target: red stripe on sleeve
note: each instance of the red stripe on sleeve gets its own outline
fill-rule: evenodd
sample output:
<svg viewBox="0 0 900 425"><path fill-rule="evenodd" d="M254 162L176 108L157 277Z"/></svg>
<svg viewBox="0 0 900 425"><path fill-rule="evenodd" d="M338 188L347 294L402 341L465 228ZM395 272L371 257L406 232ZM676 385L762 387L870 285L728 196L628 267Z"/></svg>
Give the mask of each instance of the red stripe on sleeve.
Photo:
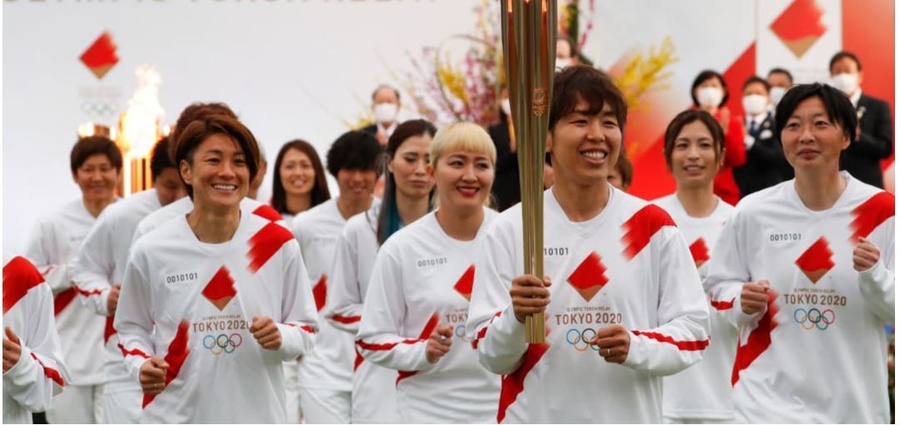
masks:
<svg viewBox="0 0 900 425"><path fill-rule="evenodd" d="M710 299L710 304L714 309L722 311L723 310L730 310L734 304L735 298L733 298L729 301L719 301Z"/></svg>
<svg viewBox="0 0 900 425"><path fill-rule="evenodd" d="M433 314L429 320L426 324L417 340L413 340L415 344L415 342L423 341L427 341L437 326L439 322L439 318L437 314ZM404 379L408 378L417 374L417 371L398 371L398 377L395 384L398 384Z"/></svg>
<svg viewBox="0 0 900 425"><path fill-rule="evenodd" d="M877 227L889 218L894 216L895 210L895 201L894 196L887 192L882 191L872 197L860 205L851 212L854 218L850 226L853 233L850 239L851 243L856 245L858 237L867 237Z"/></svg>
<svg viewBox="0 0 900 425"><path fill-rule="evenodd" d="M300 325L292 323L286 323L286 325L296 327L302 330L311 334L315 334L316 333L314 328L308 325Z"/></svg>
<svg viewBox="0 0 900 425"><path fill-rule="evenodd" d="M134 356L138 356L144 358L149 358L149 355L145 353L139 349L131 349L133 350L126 349L122 343L119 343L118 346L124 357L126 357L130 355Z"/></svg>
<svg viewBox="0 0 900 425"><path fill-rule="evenodd" d="M58 370L45 366L36 355L32 351L31 356L42 368L46 377L50 379L54 382L61 387L65 386L64 380Z"/></svg>
<svg viewBox="0 0 900 425"><path fill-rule="evenodd" d="M524 389L524 381L526 377L549 349L549 344L529 344L527 350L523 356L523 361L519 368L511 374L502 377L497 419L497 423L502 423L506 415L508 409L515 401L517 397Z"/></svg>
<svg viewBox="0 0 900 425"><path fill-rule="evenodd" d="M89 290L84 290L77 286L78 285L73 285L72 288L80 295L86 297L102 295L102 291L99 289Z"/></svg>
<svg viewBox="0 0 900 425"><path fill-rule="evenodd" d="M16 256L9 261L3 268L3 313L5 314L20 300L25 296L30 289L44 282L44 278L34 265L24 258L20 256Z"/></svg>
<svg viewBox="0 0 900 425"><path fill-rule="evenodd" d="M498 311L489 321L487 324L478 331L475 338L472 342L473 349L477 349L479 343L481 339L483 339L486 335L487 331L493 320L501 316L502 312Z"/></svg>
<svg viewBox="0 0 900 425"><path fill-rule="evenodd" d="M287 242L293 239L293 234L282 226L272 222L270 222L251 237L248 241L250 248L246 255L250 261L249 267L251 271L256 272L273 256L277 253L280 248Z"/></svg>
<svg viewBox="0 0 900 425"><path fill-rule="evenodd" d="M60 314L76 297L78 292L71 288L57 294L54 298L54 315L56 316Z"/></svg>
<svg viewBox="0 0 900 425"><path fill-rule="evenodd" d="M638 330L633 330L632 333L639 336L644 336L657 341L672 344L682 351L697 351L704 350L709 344L709 339L698 341L678 341L668 335L664 335L659 333L642 331Z"/></svg>
<svg viewBox="0 0 900 425"><path fill-rule="evenodd" d="M164 359L169 366L166 372L165 383L167 387L174 379L176 379L190 352L188 345L189 333L189 323L186 321L181 321L177 329L176 334L169 345L167 353ZM157 395L149 395L145 394L143 400L143 409L154 400Z"/></svg>
<svg viewBox="0 0 900 425"><path fill-rule="evenodd" d="M626 246L622 254L629 260L634 258L638 254L649 244L651 239L662 227L669 226L675 226L674 222L668 214L662 209L654 205L647 205L640 210L621 226L625 232L621 240Z"/></svg>
<svg viewBox="0 0 900 425"><path fill-rule="evenodd" d="M770 289L768 294L769 298L767 305L767 311L760 319L755 329L750 332L746 344L738 346L734 363L731 381L733 386L738 382L739 378L740 372L747 368L762 354L768 349L772 342L771 335L774 330L778 325L775 316L780 309L775 302L777 298L776 291Z"/></svg>
<svg viewBox="0 0 900 425"><path fill-rule="evenodd" d="M333 315L332 320L338 323L347 324L357 323L361 321L361 316L349 316Z"/></svg>

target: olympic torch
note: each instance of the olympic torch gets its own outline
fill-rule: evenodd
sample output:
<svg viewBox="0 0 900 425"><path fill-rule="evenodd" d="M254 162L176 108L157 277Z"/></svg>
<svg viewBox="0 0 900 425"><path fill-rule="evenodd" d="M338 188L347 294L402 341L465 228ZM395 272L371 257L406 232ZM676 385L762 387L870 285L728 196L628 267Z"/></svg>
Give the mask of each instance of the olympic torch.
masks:
<svg viewBox="0 0 900 425"><path fill-rule="evenodd" d="M523 250L525 272L543 280L543 169L545 146L549 123L549 104L552 94L552 85L555 68L555 57L557 14L556 0L500 0L504 7L501 19L503 48L508 84L509 96L519 164L523 222ZM543 343L545 335L543 313L526 316L526 339L528 343Z"/></svg>

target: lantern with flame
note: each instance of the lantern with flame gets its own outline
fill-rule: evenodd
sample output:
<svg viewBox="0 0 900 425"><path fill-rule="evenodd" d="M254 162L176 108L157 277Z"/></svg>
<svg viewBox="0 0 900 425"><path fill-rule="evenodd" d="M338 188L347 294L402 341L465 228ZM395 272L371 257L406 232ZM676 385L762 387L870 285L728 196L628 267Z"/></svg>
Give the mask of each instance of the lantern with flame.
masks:
<svg viewBox="0 0 900 425"><path fill-rule="evenodd" d="M159 102L159 87L161 83L161 77L158 71L151 66L145 64L139 66L135 72L137 79L138 86L128 104L128 108L119 118L117 131L114 140L122 152L125 160L124 175L124 187L120 188L119 192L125 195L142 191L152 186L152 175L150 167L150 152L157 141L163 134L160 124L164 111Z"/></svg>

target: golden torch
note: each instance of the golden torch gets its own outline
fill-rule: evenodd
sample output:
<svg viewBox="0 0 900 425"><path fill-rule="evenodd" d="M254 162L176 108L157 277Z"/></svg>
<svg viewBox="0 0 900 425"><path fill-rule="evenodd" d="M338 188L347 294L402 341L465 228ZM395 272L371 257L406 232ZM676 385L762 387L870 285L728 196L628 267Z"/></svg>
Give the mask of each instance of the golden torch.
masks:
<svg viewBox="0 0 900 425"><path fill-rule="evenodd" d="M508 82L509 96L519 164L524 236L523 251L525 272L543 280L543 169L545 146L549 123L549 104L552 94L552 85L555 68L555 57L557 14L556 0L500 0L504 7L501 18L503 50ZM544 314L540 313L525 317L527 343L543 343L545 335L544 326Z"/></svg>

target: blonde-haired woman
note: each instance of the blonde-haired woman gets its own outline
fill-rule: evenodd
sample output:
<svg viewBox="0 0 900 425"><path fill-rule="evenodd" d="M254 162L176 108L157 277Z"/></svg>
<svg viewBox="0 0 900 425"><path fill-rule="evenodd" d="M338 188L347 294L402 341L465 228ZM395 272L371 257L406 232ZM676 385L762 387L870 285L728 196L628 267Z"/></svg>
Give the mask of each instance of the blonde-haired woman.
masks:
<svg viewBox="0 0 900 425"><path fill-rule="evenodd" d="M471 123L457 123L437 131L431 146L428 172L435 182L439 208L399 231L384 243L377 256L364 306L357 342L358 351L368 360L387 368L398 370L397 401L400 422L485 423L495 420L499 397L500 379L480 365L473 347L465 338L465 325L472 286L477 271L475 264L481 253L486 226L497 213L485 207L494 178L496 151L490 138L483 128Z"/></svg>

